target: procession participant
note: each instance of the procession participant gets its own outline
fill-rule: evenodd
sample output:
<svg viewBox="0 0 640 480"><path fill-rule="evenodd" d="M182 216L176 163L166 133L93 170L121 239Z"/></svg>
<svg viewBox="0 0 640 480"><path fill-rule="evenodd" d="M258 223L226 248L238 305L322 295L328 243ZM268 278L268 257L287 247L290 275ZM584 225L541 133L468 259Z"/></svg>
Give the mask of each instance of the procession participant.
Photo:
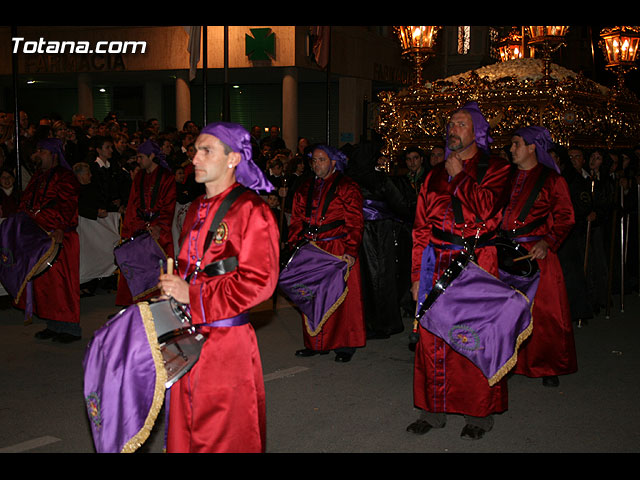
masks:
<svg viewBox="0 0 640 480"><path fill-rule="evenodd" d="M279 249L278 225L266 202L252 191L274 190L252 159L249 133L238 124L219 122L204 126L196 142L198 152L194 160L196 181L205 185L206 194L195 199L188 210L181 236L181 247L177 262L177 275L165 274L160 276L159 285L163 293L188 306L193 322L206 337L199 360L191 370L171 387L167 451L175 452L263 452L265 448L265 394L260 356L254 330L248 319L248 310L270 298L277 284ZM219 224L207 248L205 237L215 219L216 213L239 193ZM214 276L205 265L225 265L224 272Z"/></svg>
<svg viewBox="0 0 640 480"><path fill-rule="evenodd" d="M39 141L32 159L38 167L22 195L19 211L25 212L41 227L46 231L62 246L56 260L46 272L32 280L33 296L32 302L23 295L17 305L20 309L32 309L32 313L46 321L47 328L36 333L35 337L39 339L51 339L56 342L69 343L81 339L80 314L79 253L79 238L76 229L78 222L78 200L79 184L64 158L61 140L50 138Z"/></svg>
<svg viewBox="0 0 640 480"><path fill-rule="evenodd" d="M382 156L380 149L382 144L375 140L370 142L362 142L354 147L354 151L350 156L347 174L359 185L363 197L364 229L359 257L360 261L361 283L367 339L383 339L403 331L404 327L401 314L401 301L404 293L409 291L410 283L408 272L399 269L402 264L400 257L406 252L399 251L400 235L409 230L404 228L404 224L412 221L409 204L387 173L376 168L377 162Z"/></svg>
<svg viewBox="0 0 640 480"><path fill-rule="evenodd" d="M429 291L431 287L449 267L451 261L462 248L470 249L475 244L476 262L485 270L496 277L498 273L496 248L488 244L499 224L510 167L504 159L489 154L489 125L476 103L472 102L466 105L452 115L448 124L446 160L433 168L426 179L419 196L413 232L412 271L412 297L420 304L426 297L419 294L419 290ZM432 428L444 428L447 413L464 414L465 426L461 433L461 438L475 440L480 438L493 427L493 414L507 410L507 385L504 379L490 387L481 370L465 357L455 351L440 338L432 334L420 325L415 357L414 376L414 405L422 410L420 418L407 427L408 431L422 435ZM423 253L430 261L422 272Z"/></svg>
<svg viewBox="0 0 640 480"><path fill-rule="evenodd" d="M566 180L560 174L559 167L548 152L554 146L548 130L543 127L532 126L519 129L514 133L510 149L513 161L517 168L512 176L510 198L504 212L501 224L502 234L524 247L537 262L540 270L540 280L534 300L532 313L534 325L533 332L520 349L514 373L542 379L545 386L559 386L558 376L573 373L578 369L570 308L563 273L556 253L574 225L574 213Z"/></svg>
<svg viewBox="0 0 640 480"><path fill-rule="evenodd" d="M361 289L360 266L358 255L363 235L364 226L362 193L358 185L343 173L347 163L347 157L337 149L326 145L318 145L312 151L311 166L315 175L301 184L294 195L288 241L290 245L295 245L302 240L314 241L319 248L346 261L349 269L346 297L318 330L310 333L303 323L303 334L304 348L296 351L296 356L305 357L327 353L333 349L336 353L335 362L349 362L357 348L365 346L366 336Z"/></svg>
<svg viewBox="0 0 640 480"><path fill-rule="evenodd" d="M137 162L140 168L133 179L130 193L121 229L121 238L125 240L147 231L157 242L162 249L167 258L172 258L174 254L172 231L172 224L176 200L176 192L174 176L167 167L160 147L151 140L147 140L137 148ZM121 272L119 278L115 304L125 306L135 303L125 277ZM141 301L158 294L157 289L134 300Z"/></svg>

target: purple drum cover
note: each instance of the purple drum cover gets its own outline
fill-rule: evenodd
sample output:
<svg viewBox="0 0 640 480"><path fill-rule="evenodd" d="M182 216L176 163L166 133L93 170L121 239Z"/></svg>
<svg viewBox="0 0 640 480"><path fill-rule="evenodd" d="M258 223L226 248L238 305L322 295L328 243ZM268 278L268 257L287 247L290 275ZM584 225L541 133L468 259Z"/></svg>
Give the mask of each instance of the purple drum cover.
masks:
<svg viewBox="0 0 640 480"><path fill-rule="evenodd" d="M114 249L114 254L117 264L126 280L134 301L138 300L156 289L160 272L160 260L166 265L166 255L158 243L149 233L146 232L125 241Z"/></svg>
<svg viewBox="0 0 640 480"><path fill-rule="evenodd" d="M17 303L27 284L45 265L48 260L54 258L58 247L52 237L24 212L20 212L5 219L0 225L0 282Z"/></svg>
<svg viewBox="0 0 640 480"><path fill-rule="evenodd" d="M84 377L83 394L95 447L98 453L132 452L139 448L149 436L165 398L167 375L157 337L150 307L145 301L127 307L96 331L86 350L83 361Z"/></svg>
<svg viewBox="0 0 640 480"><path fill-rule="evenodd" d="M346 285L349 272L346 261L334 255L327 253L312 242L300 248L287 266L280 275L279 282L280 288L295 305L300 309L304 316L306 328L310 335L315 336L320 332L322 326L344 299L347 293Z"/></svg>
<svg viewBox="0 0 640 480"><path fill-rule="evenodd" d="M420 324L430 332L444 340L454 350L472 361L482 372L491 386L497 383L516 364L518 348L531 333L534 324L531 313L532 298L489 273L470 261L459 274L437 298L420 320ZM537 286L539 272L531 281Z"/></svg>

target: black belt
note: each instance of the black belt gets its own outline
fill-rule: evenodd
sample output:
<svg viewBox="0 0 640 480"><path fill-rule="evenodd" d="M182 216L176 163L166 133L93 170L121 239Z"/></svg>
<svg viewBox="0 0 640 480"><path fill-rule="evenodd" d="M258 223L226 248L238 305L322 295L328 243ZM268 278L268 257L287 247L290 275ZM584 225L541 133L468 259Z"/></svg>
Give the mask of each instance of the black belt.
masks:
<svg viewBox="0 0 640 480"><path fill-rule="evenodd" d="M345 224L345 220L336 220L336 221L329 223L321 225L312 225L306 222L303 223L303 235L308 235L314 237L318 234L327 232Z"/></svg>
<svg viewBox="0 0 640 480"><path fill-rule="evenodd" d="M187 278L187 282L189 282L193 275L196 275L200 273L204 273L207 277L212 277L224 274L232 271L236 269L238 265L237 257L233 256L235 257L230 257L210 263L203 268L202 269L198 266Z"/></svg>
<svg viewBox="0 0 640 480"><path fill-rule="evenodd" d="M538 227L545 224L547 219L546 217L539 219L519 228L508 230L500 230L499 232L501 236L508 238L512 238L524 235L529 233L534 230Z"/></svg>
<svg viewBox="0 0 640 480"><path fill-rule="evenodd" d="M483 246L489 243L490 240L495 236L493 232L488 232L479 236L477 242L475 236L469 237L464 237L448 232L434 228L432 228L432 235L435 239L449 243L462 246L468 249L471 242L474 242L477 247Z"/></svg>

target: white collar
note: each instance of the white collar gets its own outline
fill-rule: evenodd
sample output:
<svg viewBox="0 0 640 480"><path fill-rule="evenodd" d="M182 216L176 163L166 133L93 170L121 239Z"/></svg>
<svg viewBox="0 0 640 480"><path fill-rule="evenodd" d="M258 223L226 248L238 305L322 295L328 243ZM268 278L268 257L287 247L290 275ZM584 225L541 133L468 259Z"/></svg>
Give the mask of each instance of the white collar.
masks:
<svg viewBox="0 0 640 480"><path fill-rule="evenodd" d="M96 157L95 163L96 161L100 167L104 167L109 168L110 166L110 165L109 161L106 161L106 162L99 157Z"/></svg>

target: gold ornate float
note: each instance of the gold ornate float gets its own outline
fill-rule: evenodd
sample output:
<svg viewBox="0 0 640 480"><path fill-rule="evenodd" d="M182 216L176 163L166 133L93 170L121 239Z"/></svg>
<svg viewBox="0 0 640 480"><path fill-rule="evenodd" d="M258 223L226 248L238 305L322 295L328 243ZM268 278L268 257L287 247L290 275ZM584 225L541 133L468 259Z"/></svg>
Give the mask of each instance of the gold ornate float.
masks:
<svg viewBox="0 0 640 480"><path fill-rule="evenodd" d="M581 75L554 64L545 64L545 59L527 58L516 58L436 81L412 85L398 92L382 92L379 96L379 111L376 129L385 141L385 155L394 160L409 146L417 146L427 150L438 144L443 144L447 119L454 111L469 101L477 101L483 113L490 123L494 150L509 144L513 132L518 128L531 125L541 125L549 130L554 141L564 146L580 146L586 148L630 148L640 143L640 103L637 97L621 83L612 88L607 88Z"/></svg>

